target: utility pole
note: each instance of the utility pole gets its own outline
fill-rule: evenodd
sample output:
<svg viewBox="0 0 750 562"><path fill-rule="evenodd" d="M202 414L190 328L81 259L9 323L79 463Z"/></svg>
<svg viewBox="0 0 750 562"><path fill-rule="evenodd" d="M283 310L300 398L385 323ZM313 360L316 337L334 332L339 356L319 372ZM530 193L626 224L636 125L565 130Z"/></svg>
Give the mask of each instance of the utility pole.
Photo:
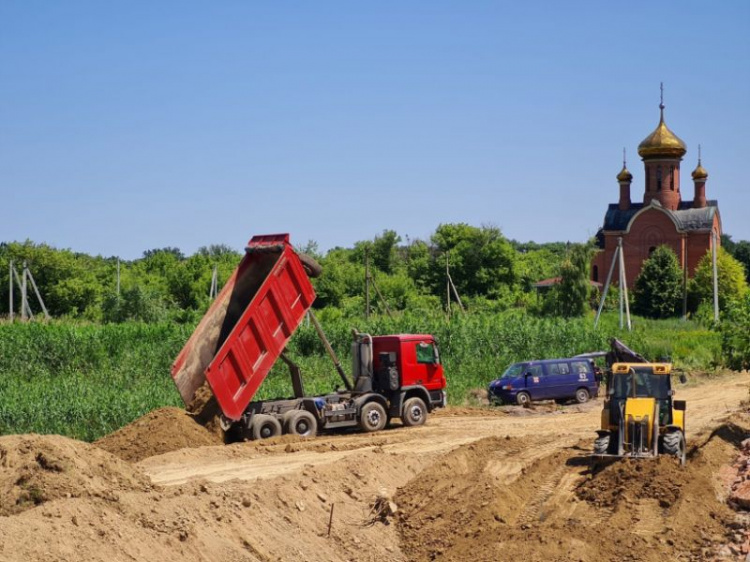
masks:
<svg viewBox="0 0 750 562"><path fill-rule="evenodd" d="M27 264L25 260L23 263L22 279L21 294L21 319L24 321L28 319L27 311L28 307L27 296Z"/></svg>
<svg viewBox="0 0 750 562"><path fill-rule="evenodd" d="M594 328L596 328L603 309L610 285L615 266L618 262L618 257L620 253L621 249L619 243L615 250L611 264L606 280L603 292L601 298L599 307L596 315L595 320Z"/></svg>
<svg viewBox="0 0 750 562"><path fill-rule="evenodd" d="M13 275L13 271L14 269L12 260L10 260L9 265L9 319L11 323L14 319L14 312Z"/></svg>
<svg viewBox="0 0 750 562"><path fill-rule="evenodd" d="M369 321L370 309L370 296L369 285L370 281L369 260L369 246L365 246L365 301L366 299L365 308L365 318Z"/></svg>
<svg viewBox="0 0 750 562"><path fill-rule="evenodd" d="M632 331L631 317L630 317L628 293L624 257L624 253L622 245L622 237L618 238L620 265L620 280L625 308L628 331Z"/></svg>
<svg viewBox="0 0 750 562"><path fill-rule="evenodd" d="M714 319L715 323L719 321L719 306L718 283L717 253L717 240L716 231L712 229L712 257L713 279L713 285Z"/></svg>
<svg viewBox="0 0 750 562"><path fill-rule="evenodd" d="M116 273L116 293L119 297L120 293L121 282L120 279L120 260L118 256L117 260Z"/></svg>
<svg viewBox="0 0 750 562"><path fill-rule="evenodd" d="M451 311L450 285L449 262L449 254L450 253L446 252L446 288L447 308L447 312L450 317Z"/></svg>

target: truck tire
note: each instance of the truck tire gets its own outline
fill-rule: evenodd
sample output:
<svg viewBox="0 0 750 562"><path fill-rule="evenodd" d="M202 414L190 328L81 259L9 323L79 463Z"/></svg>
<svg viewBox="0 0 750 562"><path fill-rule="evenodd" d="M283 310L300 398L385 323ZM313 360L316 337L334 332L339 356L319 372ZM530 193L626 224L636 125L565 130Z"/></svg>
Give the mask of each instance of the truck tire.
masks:
<svg viewBox="0 0 750 562"><path fill-rule="evenodd" d="M403 407L401 418L404 426L409 427L423 425L426 421L428 413L425 403L421 398L413 397L406 400Z"/></svg>
<svg viewBox="0 0 750 562"><path fill-rule="evenodd" d="M377 402L371 401L362 406L359 417L359 426L362 431L369 432L374 432L384 429L387 423L387 415L385 409Z"/></svg>
<svg viewBox="0 0 750 562"><path fill-rule="evenodd" d="M307 275L312 278L318 278L322 273L322 267L315 259L308 255L303 253L298 253L299 258Z"/></svg>
<svg viewBox="0 0 750 562"><path fill-rule="evenodd" d="M255 414L251 423L250 433L253 440L265 439L281 435L282 431L281 423L273 416L264 414Z"/></svg>
<svg viewBox="0 0 750 562"><path fill-rule="evenodd" d="M526 392L522 391L516 395L516 400L517 404L524 407L528 407L531 403L530 395Z"/></svg>
<svg viewBox="0 0 750 562"><path fill-rule="evenodd" d="M304 410L296 410L288 413L285 417L285 433L292 435L297 435L303 437L315 437L317 434L317 421L311 412Z"/></svg>
<svg viewBox="0 0 750 562"><path fill-rule="evenodd" d="M589 391L585 388L580 388L576 390L575 397L576 401L580 404L586 403L590 399L590 395Z"/></svg>

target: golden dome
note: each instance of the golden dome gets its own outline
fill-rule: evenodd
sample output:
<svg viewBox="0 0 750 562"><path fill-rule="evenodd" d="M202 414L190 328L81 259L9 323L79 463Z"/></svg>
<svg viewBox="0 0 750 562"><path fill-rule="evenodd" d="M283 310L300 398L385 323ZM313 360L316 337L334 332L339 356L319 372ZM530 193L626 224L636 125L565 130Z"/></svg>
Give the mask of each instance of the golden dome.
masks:
<svg viewBox="0 0 750 562"><path fill-rule="evenodd" d="M708 176L706 169L702 167L700 159L696 168L692 173L692 177L694 180L701 179L706 179Z"/></svg>
<svg viewBox="0 0 750 562"><path fill-rule="evenodd" d="M627 169L625 165L623 165L623 167L619 174L618 174L616 179L620 182L628 182L632 181L633 176L632 175Z"/></svg>
<svg viewBox="0 0 750 562"><path fill-rule="evenodd" d="M644 158L662 157L676 157L681 158L687 151L685 143L670 130L665 124L663 112L664 106L660 105L661 115L659 124L653 132L641 142L638 148L639 155Z"/></svg>

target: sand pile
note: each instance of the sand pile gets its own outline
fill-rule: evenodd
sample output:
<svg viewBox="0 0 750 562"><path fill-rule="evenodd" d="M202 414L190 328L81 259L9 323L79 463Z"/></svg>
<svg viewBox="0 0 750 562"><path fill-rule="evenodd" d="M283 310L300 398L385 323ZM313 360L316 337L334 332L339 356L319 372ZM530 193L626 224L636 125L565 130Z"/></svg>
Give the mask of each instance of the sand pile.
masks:
<svg viewBox="0 0 750 562"><path fill-rule="evenodd" d="M22 435L0 436L0 515L13 515L55 499L62 498L97 497L107 499L122 491L147 490L151 487L148 478L132 466L92 445L60 436Z"/></svg>
<svg viewBox="0 0 750 562"><path fill-rule="evenodd" d="M511 478L507 477L521 446L518 439L485 439L452 451L412 480L397 496L402 551L410 561L430 560L487 562L500 559L604 561L708 560L720 553L732 539L730 529L738 529L734 513L726 505L716 476L718 468L736 457L738 442L726 436L732 432L718 430L692 451L687 467L681 467L674 457L642 462L618 461L593 474L589 471L586 445L559 450L530 464Z"/></svg>
<svg viewBox="0 0 750 562"><path fill-rule="evenodd" d="M97 446L127 461L136 462L149 457L181 449L223 444L220 436L211 432L197 422L191 415L180 409L168 407L155 410L141 417L130 424L95 442Z"/></svg>

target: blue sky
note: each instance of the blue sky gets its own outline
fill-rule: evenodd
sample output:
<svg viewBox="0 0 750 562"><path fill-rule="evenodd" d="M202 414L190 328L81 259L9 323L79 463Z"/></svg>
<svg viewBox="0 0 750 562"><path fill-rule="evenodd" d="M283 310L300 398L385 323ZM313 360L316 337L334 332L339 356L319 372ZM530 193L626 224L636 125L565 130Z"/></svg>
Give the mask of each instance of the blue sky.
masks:
<svg viewBox="0 0 750 562"><path fill-rule="evenodd" d="M683 197L693 199L689 173L696 165L698 143L703 146L703 165L708 170L707 197L719 199L724 230L736 240L750 239L750 31L750 1L617 2L259 2L19 1L0 1L0 241L29 239L88 253L135 258L147 249L173 245L190 254L203 245L221 242L240 249L252 234L290 232L294 243L316 240L322 249L350 245L392 228L405 238L427 238L441 222L498 226L507 237L525 241L584 241L598 230L607 204L617 200L623 146L633 178L633 201L642 199L644 173L636 145L658 125L659 83L664 81L667 125L689 146L683 165Z"/></svg>

